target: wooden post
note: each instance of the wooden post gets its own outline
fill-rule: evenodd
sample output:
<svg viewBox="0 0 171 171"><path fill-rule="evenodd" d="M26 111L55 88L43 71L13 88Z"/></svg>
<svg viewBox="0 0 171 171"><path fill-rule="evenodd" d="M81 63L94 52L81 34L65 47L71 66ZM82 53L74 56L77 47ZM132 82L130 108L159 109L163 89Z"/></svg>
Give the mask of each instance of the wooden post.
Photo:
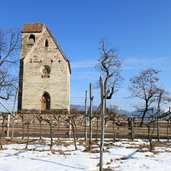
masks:
<svg viewBox="0 0 171 171"><path fill-rule="evenodd" d="M42 122L41 117L39 121L40 128L39 132L40 136L40 141L42 138Z"/></svg>
<svg viewBox="0 0 171 171"><path fill-rule="evenodd" d="M148 130L148 138L150 142L150 124L151 123L147 124Z"/></svg>
<svg viewBox="0 0 171 171"><path fill-rule="evenodd" d="M94 97L92 95L92 86L91 82L89 86L90 96L90 108L89 121L89 150L91 150L92 142L92 119L93 105L93 99Z"/></svg>
<svg viewBox="0 0 171 171"><path fill-rule="evenodd" d="M133 117L131 117L131 139L133 142L134 138L134 128L133 125L134 127L133 122Z"/></svg>
<svg viewBox="0 0 171 171"><path fill-rule="evenodd" d="M57 125L58 137L58 141L60 139L59 136L60 138L59 134L60 126L60 115L58 115L57 119L58 118Z"/></svg>
<svg viewBox="0 0 171 171"><path fill-rule="evenodd" d="M8 114L7 121L7 137L9 137L9 133L10 123L10 114Z"/></svg>
<svg viewBox="0 0 171 171"><path fill-rule="evenodd" d="M99 167L99 171L103 171L103 156L104 146L104 142L105 126L105 113L106 103L106 99L109 93L110 93L109 89L106 93L104 89L104 83L101 76L100 77L99 81L101 93L101 135L100 150L100 160Z"/></svg>
<svg viewBox="0 0 171 171"><path fill-rule="evenodd" d="M104 141L104 136L105 120L105 104L104 89L104 84L101 76L99 82L100 83L101 95L101 136L100 151L100 160L99 167L99 171L103 171L103 157Z"/></svg>
<svg viewBox="0 0 171 171"><path fill-rule="evenodd" d="M116 139L115 128L115 119L113 119L113 141L117 140Z"/></svg>
<svg viewBox="0 0 171 171"><path fill-rule="evenodd" d="M162 96L162 92L160 92L158 101L158 105L157 118L157 137L158 141L160 141L160 137L159 126L159 121L158 117L159 119L160 108L160 104Z"/></svg>
<svg viewBox="0 0 171 171"><path fill-rule="evenodd" d="M133 117L128 117L128 137L129 135L132 141L134 140L134 134L133 121Z"/></svg>
<svg viewBox="0 0 171 171"><path fill-rule="evenodd" d="M14 137L14 130L15 118L13 115L12 117L11 130L11 139L15 138Z"/></svg>
<svg viewBox="0 0 171 171"><path fill-rule="evenodd" d="M169 116L167 126L167 139L169 142L169 129L170 121L170 117L171 107L169 107Z"/></svg>
<svg viewBox="0 0 171 171"><path fill-rule="evenodd" d="M15 116L12 116L11 129L11 139L13 139L14 135L14 130L15 120ZM17 88L14 100L13 110L13 114L15 114L15 107L18 95L18 91L19 91Z"/></svg>
<svg viewBox="0 0 171 171"><path fill-rule="evenodd" d="M167 139L169 142L169 121L170 117L167 121Z"/></svg>
<svg viewBox="0 0 171 171"><path fill-rule="evenodd" d="M87 91L86 89L85 96L85 141L87 141L87 117L88 119L87 114Z"/></svg>
<svg viewBox="0 0 171 171"><path fill-rule="evenodd" d="M0 101L0 105L8 112L9 112L8 116L7 129L7 138L9 135L9 131L10 119L10 115L12 115L14 117L15 116L14 113L10 112L10 110L8 110Z"/></svg>

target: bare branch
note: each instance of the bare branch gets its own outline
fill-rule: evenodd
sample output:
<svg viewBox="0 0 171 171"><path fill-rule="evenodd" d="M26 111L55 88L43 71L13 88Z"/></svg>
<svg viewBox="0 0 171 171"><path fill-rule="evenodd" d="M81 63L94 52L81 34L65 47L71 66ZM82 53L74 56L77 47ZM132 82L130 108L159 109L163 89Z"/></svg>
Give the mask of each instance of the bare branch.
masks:
<svg viewBox="0 0 171 171"><path fill-rule="evenodd" d="M108 99L112 98L112 96L114 92L121 83L123 79L122 78L120 74L120 69L122 65L122 62L118 55L118 49L116 48L108 48L108 45L106 41L104 40L103 39L100 43L99 49L101 53L101 56L98 60L98 64L97 62L96 68L101 72L102 72L104 79L104 88L105 94L108 90L112 90L110 91L110 95L106 98Z"/></svg>
<svg viewBox="0 0 171 171"><path fill-rule="evenodd" d="M9 29L6 31L0 29L0 99L8 100L9 99L11 95L13 95L16 90L16 85L18 81L17 77L16 79L16 74L18 78L18 73L11 69L15 69L12 67L19 62L19 58L17 58L18 53L20 48L20 32L17 30L13 29Z"/></svg>
<svg viewBox="0 0 171 171"><path fill-rule="evenodd" d="M141 99L144 100L144 108L142 114L142 120L141 124L142 126L145 117L151 107L151 105L155 103L158 100L159 94L164 93L164 90L162 90L157 87L157 83L159 79L157 76L157 75L159 72L159 71L152 68L148 68L148 69L142 71L139 75L134 77L130 79L131 85L129 88L130 94L131 92L132 97L136 97Z"/></svg>

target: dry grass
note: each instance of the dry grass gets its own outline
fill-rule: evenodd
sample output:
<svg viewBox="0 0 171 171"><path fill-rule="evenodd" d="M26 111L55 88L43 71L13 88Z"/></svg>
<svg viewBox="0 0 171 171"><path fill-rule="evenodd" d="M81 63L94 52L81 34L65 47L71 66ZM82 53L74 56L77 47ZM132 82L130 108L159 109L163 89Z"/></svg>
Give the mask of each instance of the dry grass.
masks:
<svg viewBox="0 0 171 171"><path fill-rule="evenodd" d="M6 139L0 139L0 141L2 145L13 144L24 144L28 143L33 145L36 144L45 145L46 144L45 140L41 139L25 139L19 138L21 139L17 138L12 139L8 138L4 138Z"/></svg>
<svg viewBox="0 0 171 171"><path fill-rule="evenodd" d="M73 144L73 142L61 140L54 140L53 144L58 146L63 145L64 146L68 146L72 144Z"/></svg>
<svg viewBox="0 0 171 171"><path fill-rule="evenodd" d="M103 168L103 171L114 171L110 168Z"/></svg>

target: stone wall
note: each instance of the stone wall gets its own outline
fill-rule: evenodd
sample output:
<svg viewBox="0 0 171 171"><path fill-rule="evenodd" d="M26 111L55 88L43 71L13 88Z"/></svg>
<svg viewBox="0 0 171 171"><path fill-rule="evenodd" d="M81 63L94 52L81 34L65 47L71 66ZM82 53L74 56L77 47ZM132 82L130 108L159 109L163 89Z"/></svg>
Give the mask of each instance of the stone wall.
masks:
<svg viewBox="0 0 171 171"><path fill-rule="evenodd" d="M22 42L21 55L21 59L23 59L23 69L21 66L19 70L22 70L23 74L20 79L22 89L20 89L20 93L21 99L19 103L21 106L21 110L41 110L41 98L45 91L50 95L50 109L70 109L70 70L68 62L55 41L51 34L48 30L47 27L43 27L42 33L32 33L30 34L35 34L35 43L29 46L28 41L30 33L24 33L22 33ZM50 70L50 73L44 73L44 66L49 66ZM45 43L46 39L48 42L48 47L45 47Z"/></svg>

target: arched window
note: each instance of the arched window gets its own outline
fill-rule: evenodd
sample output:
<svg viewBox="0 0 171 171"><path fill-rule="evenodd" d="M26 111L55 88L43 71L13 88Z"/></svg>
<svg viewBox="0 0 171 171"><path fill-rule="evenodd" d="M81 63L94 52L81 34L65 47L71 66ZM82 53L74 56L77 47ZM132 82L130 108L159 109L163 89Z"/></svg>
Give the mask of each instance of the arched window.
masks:
<svg viewBox="0 0 171 171"><path fill-rule="evenodd" d="M29 45L33 45L35 42L35 35L31 34L29 37L28 43Z"/></svg>
<svg viewBox="0 0 171 171"><path fill-rule="evenodd" d="M50 99L51 101L49 93L45 91L42 96L40 100L41 102L41 111L51 110L50 109Z"/></svg>
<svg viewBox="0 0 171 171"><path fill-rule="evenodd" d="M48 40L45 40L45 47L48 47L49 45L49 44Z"/></svg>

